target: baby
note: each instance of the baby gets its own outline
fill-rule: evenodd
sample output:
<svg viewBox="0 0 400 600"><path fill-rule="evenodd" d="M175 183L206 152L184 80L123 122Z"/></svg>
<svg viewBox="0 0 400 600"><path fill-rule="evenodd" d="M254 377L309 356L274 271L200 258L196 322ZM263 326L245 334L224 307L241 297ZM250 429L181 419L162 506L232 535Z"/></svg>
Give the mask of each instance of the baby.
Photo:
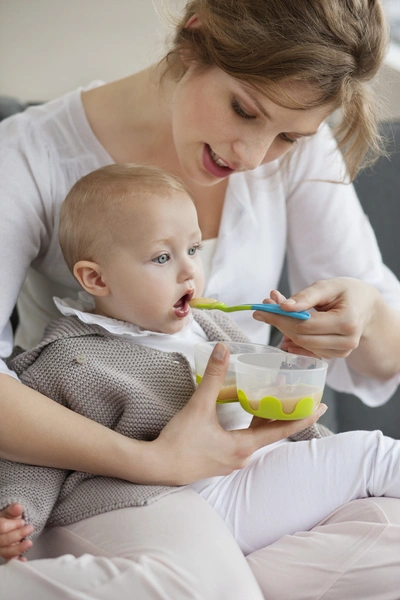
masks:
<svg viewBox="0 0 400 600"><path fill-rule="evenodd" d="M50 324L41 343L34 349L17 355L9 363L23 382L63 405L127 436L146 441L154 440L171 417L184 406L195 390L193 375L193 348L196 343L208 340L243 342L249 341L228 317L216 311L191 310L190 299L203 295L204 277L200 255L201 237L195 206L183 185L174 177L155 168L133 165L110 165L87 175L75 184L61 208L59 238L66 262L83 289L77 300L54 300L64 316ZM400 442L383 436L381 432L353 432L320 438L317 427L311 427L301 438L316 438L294 444L287 440L263 448L255 453L246 467L227 476L215 477L194 483L191 487L213 506L230 527L242 550L246 554L273 542L284 535L311 528L330 512L352 499L376 495L400 497ZM141 485L85 473L31 466L0 460L0 509L14 502L22 503L26 522L34 525L33 540L47 526L63 526L120 508L145 505L171 493L179 493L180 487ZM250 417L237 404L220 407L221 423L228 429L237 429L248 423ZM4 544L0 544L0 556L4 555Z"/></svg>

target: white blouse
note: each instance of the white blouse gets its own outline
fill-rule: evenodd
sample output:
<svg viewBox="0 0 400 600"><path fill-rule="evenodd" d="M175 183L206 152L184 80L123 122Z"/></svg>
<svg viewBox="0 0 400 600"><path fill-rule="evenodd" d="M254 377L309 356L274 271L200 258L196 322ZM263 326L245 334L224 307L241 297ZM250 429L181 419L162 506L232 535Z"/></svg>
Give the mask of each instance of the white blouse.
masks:
<svg viewBox="0 0 400 600"><path fill-rule="evenodd" d="M250 172L233 174L229 179L218 238L207 262L208 275L204 295L232 304L262 301L278 284L286 250L291 289L294 293L319 279L341 276L356 277L375 285L390 305L400 310L400 284L391 271L383 265L372 228L357 199L353 186L330 182L343 180L343 162L328 127L323 124L315 136L298 140L289 161L275 161ZM15 342L28 349L38 342L48 321L58 315L51 297L72 297L80 288L66 266L58 242L58 222L61 203L73 184L86 173L113 162L90 128L81 101L81 89L44 105L31 108L0 123L0 281L0 357L10 355L13 341L8 320L18 296L21 324ZM370 406L383 404L394 392L400 380L400 375L386 382L360 376L349 369L345 359L331 360L327 381L334 389L354 393ZM254 342L268 343L270 327L251 318L251 312L232 313L232 317Z"/></svg>

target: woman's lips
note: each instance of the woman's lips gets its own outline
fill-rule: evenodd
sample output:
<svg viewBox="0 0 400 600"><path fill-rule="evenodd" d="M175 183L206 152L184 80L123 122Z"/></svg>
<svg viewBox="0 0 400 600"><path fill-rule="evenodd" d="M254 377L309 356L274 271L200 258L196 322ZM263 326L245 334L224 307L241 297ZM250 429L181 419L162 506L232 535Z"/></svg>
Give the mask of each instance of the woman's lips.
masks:
<svg viewBox="0 0 400 600"><path fill-rule="evenodd" d="M215 177L222 178L226 177L233 173L235 170L230 168L217 165L211 156L210 147L208 144L204 144L203 155L203 165L206 170Z"/></svg>

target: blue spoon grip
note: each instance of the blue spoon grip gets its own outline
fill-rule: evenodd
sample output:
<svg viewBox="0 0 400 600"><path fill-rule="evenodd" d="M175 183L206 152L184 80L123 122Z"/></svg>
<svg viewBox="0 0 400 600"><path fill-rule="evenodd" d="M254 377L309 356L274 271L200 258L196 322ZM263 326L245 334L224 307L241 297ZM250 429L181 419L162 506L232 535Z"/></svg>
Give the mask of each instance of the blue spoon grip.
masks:
<svg viewBox="0 0 400 600"><path fill-rule="evenodd" d="M268 312L270 312L281 315L302 320L306 320L310 318L311 314L307 311L293 312L289 312L281 309L279 305L273 304L255 304L250 306L252 310L258 310Z"/></svg>

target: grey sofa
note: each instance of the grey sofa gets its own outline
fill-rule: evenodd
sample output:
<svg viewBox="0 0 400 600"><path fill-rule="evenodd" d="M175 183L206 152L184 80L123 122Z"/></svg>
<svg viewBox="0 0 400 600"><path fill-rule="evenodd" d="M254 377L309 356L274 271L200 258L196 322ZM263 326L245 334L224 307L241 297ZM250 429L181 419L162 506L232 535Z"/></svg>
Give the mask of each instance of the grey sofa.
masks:
<svg viewBox="0 0 400 600"><path fill-rule="evenodd" d="M363 172L359 175L355 183L356 189L364 209L375 231L384 261L400 280L400 122L383 124L383 131L387 138L387 143L391 158L382 158L374 167ZM378 408L370 408L366 406L356 397L348 394L338 393L334 394L333 410L336 421L336 431L346 431L354 429L364 429L369 430L378 429L395 438L400 438L400 388L394 395L388 403Z"/></svg>

